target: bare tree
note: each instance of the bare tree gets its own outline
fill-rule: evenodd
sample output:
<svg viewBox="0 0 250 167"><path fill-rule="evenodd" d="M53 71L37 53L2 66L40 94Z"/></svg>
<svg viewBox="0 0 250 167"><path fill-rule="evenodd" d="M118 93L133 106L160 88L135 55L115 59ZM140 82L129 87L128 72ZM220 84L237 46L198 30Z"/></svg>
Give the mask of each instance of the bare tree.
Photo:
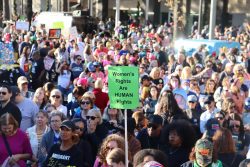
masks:
<svg viewBox="0 0 250 167"><path fill-rule="evenodd" d="M4 20L10 20L10 11L9 0L3 0L3 14Z"/></svg>

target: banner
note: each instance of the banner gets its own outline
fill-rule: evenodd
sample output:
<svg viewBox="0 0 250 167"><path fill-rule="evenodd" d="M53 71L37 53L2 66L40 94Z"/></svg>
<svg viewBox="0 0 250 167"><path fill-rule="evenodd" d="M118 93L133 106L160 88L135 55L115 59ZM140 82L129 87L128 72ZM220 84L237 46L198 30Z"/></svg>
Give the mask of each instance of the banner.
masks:
<svg viewBox="0 0 250 167"><path fill-rule="evenodd" d="M14 64L14 50L12 44L13 43L5 43L7 44L0 42L0 66L5 65L9 65Z"/></svg>
<svg viewBox="0 0 250 167"><path fill-rule="evenodd" d="M111 108L122 109L134 109L138 107L139 101L139 72L138 67L120 66L117 66L113 67L109 67L108 70L108 82L109 94L110 104Z"/></svg>
<svg viewBox="0 0 250 167"><path fill-rule="evenodd" d="M29 22L21 21L17 21L16 24L16 29L19 30L24 30L29 31Z"/></svg>

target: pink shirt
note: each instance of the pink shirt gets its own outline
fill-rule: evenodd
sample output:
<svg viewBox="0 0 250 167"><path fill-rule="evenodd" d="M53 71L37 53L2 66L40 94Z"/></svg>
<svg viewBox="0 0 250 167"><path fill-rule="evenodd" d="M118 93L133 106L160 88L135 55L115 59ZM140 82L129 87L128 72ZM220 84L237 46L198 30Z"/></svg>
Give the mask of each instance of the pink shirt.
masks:
<svg viewBox="0 0 250 167"><path fill-rule="evenodd" d="M17 133L12 136L6 136L8 142L12 153L13 155L18 154L24 154L28 153L28 154L32 155L32 151L30 143L28 138L26 134L27 133L25 133L19 129L17 129ZM0 166L4 161L9 155L8 152L4 143L3 137L4 136L0 135ZM20 166L21 167L26 167L25 161L23 160L18 161L18 163Z"/></svg>

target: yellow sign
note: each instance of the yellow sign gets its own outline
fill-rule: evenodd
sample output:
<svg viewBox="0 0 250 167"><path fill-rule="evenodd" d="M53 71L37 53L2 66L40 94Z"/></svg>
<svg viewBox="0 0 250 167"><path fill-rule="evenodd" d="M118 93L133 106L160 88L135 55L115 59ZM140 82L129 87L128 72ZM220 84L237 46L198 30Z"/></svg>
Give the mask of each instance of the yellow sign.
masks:
<svg viewBox="0 0 250 167"><path fill-rule="evenodd" d="M57 29L64 29L64 22L53 22L52 28Z"/></svg>

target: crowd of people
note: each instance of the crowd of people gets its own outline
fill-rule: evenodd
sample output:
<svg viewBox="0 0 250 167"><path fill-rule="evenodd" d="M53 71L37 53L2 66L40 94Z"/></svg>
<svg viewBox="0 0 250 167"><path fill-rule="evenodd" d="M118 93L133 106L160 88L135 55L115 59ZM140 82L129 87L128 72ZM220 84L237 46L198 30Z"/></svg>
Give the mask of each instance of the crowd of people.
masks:
<svg viewBox="0 0 250 167"><path fill-rule="evenodd" d="M167 24L156 27L151 25L140 27L133 23L128 25L128 32L124 33L120 23L114 30L114 34L106 31L104 26L102 32L91 34L82 33L75 39L69 39L62 34L60 39L48 39L48 33L44 26L32 26L28 32L15 30L15 26L8 23L2 33L2 43L12 43L14 50L14 59L15 63L8 68L2 64L0 73L0 167L15 166L64 167L68 166L85 167L125 167L125 133L124 110L110 107L109 101L108 72L109 66L138 66L140 87L139 86L140 104L135 110L128 110L128 156L129 166L140 167L240 167L246 167L250 162L250 152L248 153L250 141L250 99L249 95L250 77L250 24L244 24L238 28L226 28L223 33L216 27L216 39L225 39L229 41L238 41L241 45L241 49L228 49L222 48L219 55L209 55L206 46L202 45L191 56L187 56L184 49L176 51L173 44L172 37L173 27ZM196 29L193 27L192 38L197 38ZM206 37L204 32L200 37Z"/></svg>

